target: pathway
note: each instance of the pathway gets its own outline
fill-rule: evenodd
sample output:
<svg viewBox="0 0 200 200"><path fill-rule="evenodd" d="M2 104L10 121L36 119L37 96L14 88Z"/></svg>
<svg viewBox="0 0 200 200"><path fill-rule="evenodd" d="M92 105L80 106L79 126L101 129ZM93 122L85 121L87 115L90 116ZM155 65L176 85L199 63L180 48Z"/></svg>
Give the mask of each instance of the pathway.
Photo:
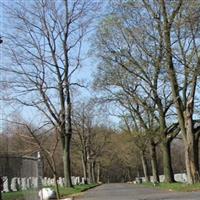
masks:
<svg viewBox="0 0 200 200"><path fill-rule="evenodd" d="M178 192L172 192L158 189L150 188L146 188L142 186L138 185L128 184L105 184L90 190L84 194L84 196L77 198L80 200L200 200L200 192L192 192L188 193Z"/></svg>

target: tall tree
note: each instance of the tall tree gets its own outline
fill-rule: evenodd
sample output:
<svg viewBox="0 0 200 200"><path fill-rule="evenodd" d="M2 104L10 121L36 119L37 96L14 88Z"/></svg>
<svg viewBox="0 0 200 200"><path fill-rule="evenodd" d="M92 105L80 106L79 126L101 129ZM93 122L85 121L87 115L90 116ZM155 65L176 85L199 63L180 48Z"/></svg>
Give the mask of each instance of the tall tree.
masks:
<svg viewBox="0 0 200 200"><path fill-rule="evenodd" d="M82 0L70 1L66 0L58 1L45 0L25 1L18 1L16 0L14 6L5 5L8 19L13 21L8 25L7 32L3 34L6 35L6 39L4 49L6 57L6 66L2 66L1 69L7 76L5 81L10 85L12 92L11 100L27 106L36 108L47 120L51 122L52 126L57 127L62 142L65 186L72 187L71 177L70 154L70 148L72 133L72 105L71 94L73 85L78 85L78 83L72 81L72 77L79 67L81 63L82 45L84 37L87 33L94 17L92 14L96 11L97 5L95 1L87 0Z"/></svg>
<svg viewBox="0 0 200 200"><path fill-rule="evenodd" d="M123 1L113 1L113 12L103 20L97 33L97 55L101 58L101 62L99 66L99 75L97 79L98 84L104 85L104 88L112 94L117 92L122 94L118 94L118 98L124 95L129 97L129 103L133 102L140 105L145 110L151 111L151 115L153 115L159 129L163 155L163 163L165 178L165 182L173 182L174 180L171 161L170 146L172 139L178 134L179 130L177 124L173 124L166 118L169 114L172 103L171 93L168 89L169 85L169 81L166 77L166 71L163 66L164 53L163 48L164 42L161 24L161 18L157 17L155 21L150 18L152 11L146 1L141 2ZM141 9L144 11L141 13Z"/></svg>
<svg viewBox="0 0 200 200"><path fill-rule="evenodd" d="M166 55L166 66L171 85L172 94L177 113L185 148L185 157L187 176L189 183L194 183L199 182L199 164L196 155L198 151L198 146L196 146L199 137L200 131L199 132L200 127L194 127L195 123L194 114L195 116L195 102L198 80L200 73L200 58L199 54L200 50L199 45L200 17L199 13L200 7L200 3L195 1L191 1L189 5L188 2L181 0L177 1L173 7L171 4L161 0L160 2L161 12L163 20L163 27ZM172 44L177 38L177 42L178 40L177 48ZM184 70L181 78L179 72L180 69ZM180 83L179 78L184 82ZM171 5L172 9L169 9ZM182 88L182 94L180 93Z"/></svg>
<svg viewBox="0 0 200 200"><path fill-rule="evenodd" d="M96 183L99 178L100 168L100 163L99 159L103 156L105 147L109 141L111 130L104 125L103 121L100 121L100 115L94 114L96 113L95 108L96 105L91 101L87 102L89 103L82 103L77 106L76 110L74 110L73 118L74 136L74 142L78 148L81 153L81 157L83 170L83 174L86 182L92 183Z"/></svg>

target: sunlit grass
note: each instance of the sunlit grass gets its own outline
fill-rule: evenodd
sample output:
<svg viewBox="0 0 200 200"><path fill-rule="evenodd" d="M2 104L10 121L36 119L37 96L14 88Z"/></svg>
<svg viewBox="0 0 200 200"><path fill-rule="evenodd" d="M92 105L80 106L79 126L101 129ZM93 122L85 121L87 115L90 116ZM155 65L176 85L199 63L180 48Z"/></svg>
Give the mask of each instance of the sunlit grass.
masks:
<svg viewBox="0 0 200 200"><path fill-rule="evenodd" d="M68 196L77 194L87 190L96 186L95 184L90 184L86 185L78 185L73 187L75 188L71 188L59 187L59 189L61 197L66 197ZM36 192L37 191L16 191L18 192L14 192L2 193L3 200L25 200L25 196L30 195L37 195ZM55 190L54 187L53 189Z"/></svg>
<svg viewBox="0 0 200 200"><path fill-rule="evenodd" d="M4 193L2 195L2 199L5 200L11 200L18 199L16 200L20 199L19 200L23 199L23 193L20 191L16 192L12 192Z"/></svg>
<svg viewBox="0 0 200 200"><path fill-rule="evenodd" d="M196 184L188 184L182 183L176 182L178 183L160 183L155 186L151 183L147 183L141 184L145 186L157 188L171 191L189 192L195 191L199 191L200 189L200 183Z"/></svg>

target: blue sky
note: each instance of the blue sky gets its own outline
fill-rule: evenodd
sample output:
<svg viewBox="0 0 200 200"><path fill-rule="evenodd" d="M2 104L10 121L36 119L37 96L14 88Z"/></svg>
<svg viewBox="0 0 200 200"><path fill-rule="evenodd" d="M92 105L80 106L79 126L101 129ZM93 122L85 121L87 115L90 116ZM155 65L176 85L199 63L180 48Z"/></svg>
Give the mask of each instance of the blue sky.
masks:
<svg viewBox="0 0 200 200"><path fill-rule="evenodd" d="M83 88L78 88L78 92L76 92L74 96L76 96L76 101L79 99L84 100L88 99L94 95L94 92L91 90L90 85L91 83L97 67L97 60L92 55L88 53L88 50L90 50L93 36L94 32L95 34L95 29L87 36L83 43L82 48L82 52L85 52L82 56L84 59L81 64L82 67L77 70L74 75L72 79L72 82L80 81L81 80L82 81L88 86L87 89ZM21 115L24 119L28 121L32 121L33 123L37 123L42 121L42 115L39 114L36 110L29 107L21 106L16 106L16 105L9 102L2 102L1 100L1 119L4 119L3 120L12 118L12 116ZM7 25L8 20L7 20L2 6L0 6L0 15L1 33L4 32L9 32L9 28ZM0 0L1 4L5 4L10 6L15 1L7 0ZM1 56L0 63L1 65L5 65L6 62L4 58L2 51L1 52ZM3 49L6 42L6 40L4 37L4 44L2 44L0 48ZM1 120L0 129L1 130L5 122ZM1 74L1 78L7 75L5 74ZM101 9L102 13L101 14L104 12ZM117 121L114 119L113 117L114 121ZM31 1L33 0L28 0ZM8 24L11 25L13 24Z"/></svg>

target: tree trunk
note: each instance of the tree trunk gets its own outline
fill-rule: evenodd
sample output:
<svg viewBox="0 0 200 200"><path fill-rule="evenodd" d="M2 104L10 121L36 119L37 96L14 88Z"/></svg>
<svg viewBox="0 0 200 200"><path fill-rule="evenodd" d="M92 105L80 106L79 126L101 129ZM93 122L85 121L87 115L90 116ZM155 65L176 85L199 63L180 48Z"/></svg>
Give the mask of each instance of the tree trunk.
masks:
<svg viewBox="0 0 200 200"><path fill-rule="evenodd" d="M169 141L166 141L162 142L161 146L162 150L163 160L163 167L164 175L165 177L164 182L170 183L175 182L174 175L172 167L171 157L170 146L171 141L167 140Z"/></svg>
<svg viewBox="0 0 200 200"><path fill-rule="evenodd" d="M82 162L83 172L84 180L84 184L88 184L87 181L88 177L87 172L87 159L84 154L83 156L82 154Z"/></svg>
<svg viewBox="0 0 200 200"><path fill-rule="evenodd" d="M197 135L195 135L194 142L194 153L195 159L194 157L195 161L195 164L197 168L198 172L200 172L199 169L200 171L199 166L199 134Z"/></svg>
<svg viewBox="0 0 200 200"><path fill-rule="evenodd" d="M149 182L150 180L148 170L147 163L144 153L144 151L141 151L141 158L143 170L144 175L145 179L145 182Z"/></svg>
<svg viewBox="0 0 200 200"><path fill-rule="evenodd" d="M97 183L100 183L100 173L101 175L100 163L98 161L97 168L97 179L96 177Z"/></svg>
<svg viewBox="0 0 200 200"><path fill-rule="evenodd" d="M193 125L192 112L190 107L190 103L188 101L185 113L185 127L186 135L183 135L184 142L185 148L185 159L186 167L188 182L189 184L193 184L199 182L199 173L198 158L197 160L198 154L196 156L195 154L198 150L198 146L195 141L195 135L193 129Z"/></svg>
<svg viewBox="0 0 200 200"><path fill-rule="evenodd" d="M199 182L199 174L198 167L199 169L197 162L197 158L195 154L196 150L197 151L195 143L195 137L192 131L192 121L191 119L187 121L187 130L186 128L187 133L187 137L185 139L184 137L185 153L185 159L187 174L188 182L189 184L193 184Z"/></svg>
<svg viewBox="0 0 200 200"><path fill-rule="evenodd" d="M71 135L69 134L65 136L65 139L63 151L63 155L64 171L64 180L65 180L64 182L66 187L73 187L71 179L71 164L70 153L70 149Z"/></svg>
<svg viewBox="0 0 200 200"><path fill-rule="evenodd" d="M58 175L54 174L54 179L56 190L56 196L58 200L60 199L60 195L59 188L57 180L57 176Z"/></svg>
<svg viewBox="0 0 200 200"><path fill-rule="evenodd" d="M158 168L157 163L156 147L156 145L152 142L151 141L150 147L150 151L151 163L152 169L153 181L155 182L159 182Z"/></svg>
<svg viewBox="0 0 200 200"><path fill-rule="evenodd" d="M91 166L92 170L91 168L92 172L92 183L96 183L95 177L97 176L95 176L96 172L95 174L95 168L96 164L95 161L93 161L91 162Z"/></svg>
<svg viewBox="0 0 200 200"><path fill-rule="evenodd" d="M89 184L90 184L94 183L92 181L92 169L91 162L89 159L88 164L87 170L88 168L88 174Z"/></svg>

